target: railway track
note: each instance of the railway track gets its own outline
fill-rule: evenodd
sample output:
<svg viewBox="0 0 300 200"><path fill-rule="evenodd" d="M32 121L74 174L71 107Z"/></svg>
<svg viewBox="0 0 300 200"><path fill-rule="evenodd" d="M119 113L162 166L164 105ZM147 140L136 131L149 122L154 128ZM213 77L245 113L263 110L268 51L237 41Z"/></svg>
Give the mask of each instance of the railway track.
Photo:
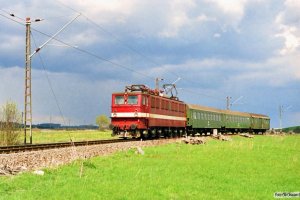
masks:
<svg viewBox="0 0 300 200"><path fill-rule="evenodd" d="M98 140L88 141L68 142L51 143L37 144L15 145L11 146L0 146L0 154L7 154L20 152L35 151L43 150L48 149L62 148L66 147L77 146L83 146L92 145L103 144L116 143L125 142L136 141L136 139L126 139L128 140L120 139L112 139L108 140Z"/></svg>

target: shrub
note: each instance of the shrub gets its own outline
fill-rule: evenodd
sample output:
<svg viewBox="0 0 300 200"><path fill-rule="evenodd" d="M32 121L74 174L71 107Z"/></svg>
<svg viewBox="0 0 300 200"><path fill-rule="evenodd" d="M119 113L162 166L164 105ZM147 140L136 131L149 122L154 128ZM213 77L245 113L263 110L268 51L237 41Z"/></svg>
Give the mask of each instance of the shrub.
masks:
<svg viewBox="0 0 300 200"><path fill-rule="evenodd" d="M16 103L7 101L8 102L1 107L0 112L0 144L3 145L10 145L17 144L18 142L19 135L21 134L21 125L22 119L21 114L18 109Z"/></svg>
<svg viewBox="0 0 300 200"><path fill-rule="evenodd" d="M108 128L109 126L109 118L105 115L100 115L96 117L96 124L99 126L99 130L104 130Z"/></svg>

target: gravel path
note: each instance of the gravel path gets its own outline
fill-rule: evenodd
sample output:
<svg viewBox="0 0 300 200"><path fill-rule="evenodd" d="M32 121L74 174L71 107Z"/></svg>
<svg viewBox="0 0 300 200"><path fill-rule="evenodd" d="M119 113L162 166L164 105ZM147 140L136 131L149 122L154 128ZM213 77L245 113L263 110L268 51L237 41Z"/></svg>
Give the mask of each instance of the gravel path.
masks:
<svg viewBox="0 0 300 200"><path fill-rule="evenodd" d="M118 143L87 146L72 147L46 150L29 152L25 152L9 154L0 154L0 175L16 174L22 171L30 171L45 168L52 167L56 167L65 164L70 163L78 159L84 159L93 157L98 156L111 154L118 151L125 151L131 148L151 146L173 143L180 139L162 139L160 140L138 141Z"/></svg>

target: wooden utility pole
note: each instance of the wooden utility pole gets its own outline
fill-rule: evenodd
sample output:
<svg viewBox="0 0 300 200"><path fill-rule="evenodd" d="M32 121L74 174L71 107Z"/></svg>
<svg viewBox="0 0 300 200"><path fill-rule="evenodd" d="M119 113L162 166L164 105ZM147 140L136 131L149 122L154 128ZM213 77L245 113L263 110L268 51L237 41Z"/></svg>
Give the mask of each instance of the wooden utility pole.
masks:
<svg viewBox="0 0 300 200"><path fill-rule="evenodd" d="M31 31L30 27L31 23L30 18L26 18L26 39L25 58L25 92L24 111L24 144L28 143L27 142L27 134L29 131L30 140L30 144L32 144L32 107L31 78L31 39L30 41L31 35Z"/></svg>
<svg viewBox="0 0 300 200"><path fill-rule="evenodd" d="M282 130L282 117L283 111L283 107L281 104L279 107L279 128L281 132Z"/></svg>
<svg viewBox="0 0 300 200"><path fill-rule="evenodd" d="M279 105L279 128L281 132L283 127L282 126L282 120L284 112L285 112L291 108L293 107L291 105L286 107L285 109L283 105Z"/></svg>

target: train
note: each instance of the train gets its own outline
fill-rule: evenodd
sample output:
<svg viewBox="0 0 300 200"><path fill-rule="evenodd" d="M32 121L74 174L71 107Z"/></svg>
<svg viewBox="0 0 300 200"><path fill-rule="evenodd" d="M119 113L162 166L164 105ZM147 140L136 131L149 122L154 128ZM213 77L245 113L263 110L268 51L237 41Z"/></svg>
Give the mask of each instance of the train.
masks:
<svg viewBox="0 0 300 200"><path fill-rule="evenodd" d="M125 92L112 93L111 110L111 122L112 134L125 138L129 137L140 138L180 137L184 135L205 135L231 133L248 132L257 134L265 132L270 129L270 118L266 115L251 113L226 110L203 106L199 105L189 104L179 100L176 96L167 95L158 89L151 89L144 85L130 85L125 87Z"/></svg>

